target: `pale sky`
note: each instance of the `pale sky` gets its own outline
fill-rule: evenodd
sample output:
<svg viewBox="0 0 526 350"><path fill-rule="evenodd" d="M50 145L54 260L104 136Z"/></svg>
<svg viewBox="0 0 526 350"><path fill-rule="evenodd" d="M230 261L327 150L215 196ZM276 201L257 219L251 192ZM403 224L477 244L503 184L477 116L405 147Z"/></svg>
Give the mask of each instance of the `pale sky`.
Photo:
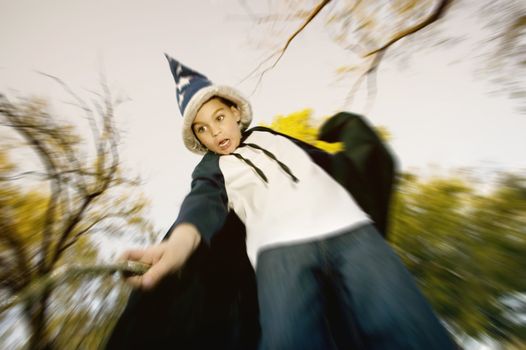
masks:
<svg viewBox="0 0 526 350"><path fill-rule="evenodd" d="M236 0L203 1L45 0L0 0L0 92L35 94L53 99L55 110L67 110L60 102L68 100L55 83L33 72L37 70L59 76L80 93L89 96L84 89L96 89L100 70L104 70L114 93L127 95L131 100L118 109L118 120L122 133L122 152L127 167L143 177L145 193L152 199L152 217L158 228L166 229L176 217L179 206L190 185L190 174L199 157L191 154L183 147L180 135L181 117L177 108L174 82L163 53L168 53L218 83L236 86L248 96L254 87L254 80L238 85L240 79L253 69L267 53L248 44L256 37L261 38L263 28L237 16L245 13ZM276 114L288 114L304 108L312 108L316 117L328 116L342 109L366 114L371 123L386 126L392 135L391 147L404 170L414 169L472 167L484 171L496 169L526 171L526 115L520 115L510 100L503 96L490 95L490 79L477 64L477 40L482 39L484 23L464 8L441 22L441 27L467 39L458 47L420 50L411 55L406 67L386 57L378 73L378 92L372 109L365 110L364 94L356 96L354 106L344 106L344 100L353 81L336 82L335 68L350 62L350 55L331 41L320 20L313 22L290 48L276 68L265 77L260 88L251 97L256 123L270 121ZM395 49L404 50L403 41Z"/></svg>

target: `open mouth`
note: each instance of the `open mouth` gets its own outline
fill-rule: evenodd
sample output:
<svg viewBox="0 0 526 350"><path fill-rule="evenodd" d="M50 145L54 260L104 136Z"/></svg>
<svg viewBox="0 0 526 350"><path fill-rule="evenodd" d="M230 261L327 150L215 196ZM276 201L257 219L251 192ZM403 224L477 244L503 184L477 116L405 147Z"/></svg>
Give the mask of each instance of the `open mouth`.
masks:
<svg viewBox="0 0 526 350"><path fill-rule="evenodd" d="M224 149L228 147L230 143L230 140L229 139L225 139L223 140L218 144L221 149Z"/></svg>

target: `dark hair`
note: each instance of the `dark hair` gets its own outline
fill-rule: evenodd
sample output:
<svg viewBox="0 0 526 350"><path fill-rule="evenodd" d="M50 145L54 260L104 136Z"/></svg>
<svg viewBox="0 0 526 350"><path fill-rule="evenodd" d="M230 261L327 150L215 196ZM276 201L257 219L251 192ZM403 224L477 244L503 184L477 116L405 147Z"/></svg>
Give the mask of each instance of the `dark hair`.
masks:
<svg viewBox="0 0 526 350"><path fill-rule="evenodd" d="M218 95L215 95L211 97L206 101L202 104L202 105L209 101L213 99L217 99L221 102L229 107L233 107L238 108L237 104L234 102L228 99Z"/></svg>

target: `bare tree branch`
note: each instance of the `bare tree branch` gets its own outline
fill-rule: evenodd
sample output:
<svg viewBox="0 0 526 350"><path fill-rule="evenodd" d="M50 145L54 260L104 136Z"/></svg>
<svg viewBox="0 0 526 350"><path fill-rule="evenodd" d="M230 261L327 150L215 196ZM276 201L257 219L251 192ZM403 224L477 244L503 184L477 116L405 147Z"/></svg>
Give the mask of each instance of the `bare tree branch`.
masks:
<svg viewBox="0 0 526 350"><path fill-rule="evenodd" d="M28 283L31 273L30 262L26 248L20 239L15 225L12 221L8 212L8 210L5 206L0 212L0 238L7 243L14 252L14 258L16 262L17 270L11 277L11 280L16 281L16 283L11 286L16 289L22 287ZM1 266L5 268L7 264Z"/></svg>
<svg viewBox="0 0 526 350"><path fill-rule="evenodd" d="M113 108L111 104L111 96L109 96L109 90L106 90L107 98L105 102L104 125L104 133L101 139L98 148L98 168L100 172L100 179L102 183L98 184L97 188L85 198L83 204L77 212L70 216L68 223L59 238L56 245L55 250L52 254L51 263L52 265L56 263L64 251L64 246L67 245L68 238L80 222L85 212L94 199L103 194L109 187L113 180L119 165L119 161L116 141L114 136L114 132L112 122L113 112ZM110 149L112 156L112 163L107 169L105 166L106 152L105 143L110 143Z"/></svg>
<svg viewBox="0 0 526 350"><path fill-rule="evenodd" d="M74 236L70 238L68 242L63 245L60 249L59 255L63 253L69 248L77 242L80 237L92 230L95 226L99 225L104 221L111 219L120 219L125 220L129 219L132 214L137 210L137 207L133 207L126 211L115 213L110 213L106 214L102 217L97 220L93 220L88 226L77 232Z"/></svg>
<svg viewBox="0 0 526 350"><path fill-rule="evenodd" d="M0 176L0 181L12 181L22 179L28 176L35 176L40 177L45 179L43 180L48 180L50 176L46 173L35 171L27 171L21 173L9 176Z"/></svg>
<svg viewBox="0 0 526 350"><path fill-rule="evenodd" d="M73 126L59 124L47 112L45 104L37 100L20 98L20 103L12 103L4 96L0 94L0 122L4 125L9 126L23 138L40 159L43 164L43 171L28 171L10 176L3 172L0 181L9 181L27 176L41 176L50 183L50 195L46 194L48 204L43 213L38 216L44 220L41 245L29 252L34 256L29 257L16 251L16 241L8 240L9 244L1 243L5 246L9 246L16 258L27 260L29 264L36 259L34 274L30 266L26 269L31 272L23 285L11 277L3 278L7 273L15 271L16 266L9 259L9 265L0 272L2 286L9 287L12 293L18 291L13 297L24 304L23 311L31 327L30 346L36 347L51 344L45 332L49 300L56 283L47 281L47 277L57 273L56 267L69 248L84 235L93 230L97 224L102 224L112 218L121 223L123 219L127 224L136 224L146 228L145 222L141 220L131 223L127 220L140 212L144 202L135 202L133 206L119 210L125 200L118 201L112 212L102 216L97 213L97 208L106 206L99 199L106 195L110 198L112 188L124 185L137 185L141 181L123 177L120 173L118 146L118 133L114 126L115 109L124 99L114 101L105 80L101 78L102 94L92 93L100 99L88 105L60 79L45 73L40 73L59 83L74 100L72 104L86 113L94 140L95 162L83 156L78 145L81 138L74 133ZM7 260L2 254L0 261ZM15 276L21 274L12 273L8 276Z"/></svg>
<svg viewBox="0 0 526 350"><path fill-rule="evenodd" d="M353 86L347 96L345 104L351 104L353 100L354 96L362 84L365 80L369 81L369 77L374 74L375 75L377 71L378 67L385 52L386 51L382 51L375 53L372 57L370 65L367 68L358 78L353 85ZM369 90L368 95L376 93L376 89L373 85Z"/></svg>
<svg viewBox="0 0 526 350"><path fill-rule="evenodd" d="M0 115L4 115L14 126L14 128L23 138L27 140L41 160L47 172L53 180L50 182L51 192L45 217L44 228L42 236L42 254L40 257L41 260L37 267L44 273L48 268L45 261L51 242L53 219L56 214L57 204L61 191L61 178L58 173L58 165L43 141L39 138L37 133L34 132L34 128L28 127L25 122L19 123L24 117L18 109L13 105L3 95L0 101Z"/></svg>
<svg viewBox="0 0 526 350"><path fill-rule="evenodd" d="M435 22L443 16L448 8L454 0L440 0L437 6L427 18L413 26L402 31L396 34L386 43L380 47L376 49L365 54L364 57L367 57L382 51L384 51L392 45L403 38L415 33Z"/></svg>
<svg viewBox="0 0 526 350"><path fill-rule="evenodd" d="M365 80L368 82L368 96L373 96L376 92L376 87L375 76L382 59L385 55L386 50L395 43L404 38L419 31L442 18L451 4L455 0L439 0L437 5L426 18L411 27L398 32L394 36L381 46L362 55L363 59L373 58L366 63L368 65L364 72L358 78L353 85L346 99L346 103L352 100L352 95L354 95ZM271 54L257 65L241 82L246 80L262 69L262 67L277 56L273 63L263 69L254 88L254 92L261 82L264 74L275 67L287 50L291 43L297 36L320 12L330 1L321 1L315 8L310 11L302 25L293 33L289 36L281 49ZM328 20L344 19L347 24L351 19L350 13L354 12L361 4L363 0L357 0L350 9L345 10L346 18L333 16ZM359 31L367 26L367 21L364 21L355 31ZM368 97L369 105L371 100ZM363 40L369 40L364 37Z"/></svg>
<svg viewBox="0 0 526 350"><path fill-rule="evenodd" d="M31 304L40 298L41 294L55 286L61 281L74 277L86 277L90 275L100 275L118 272L125 274L142 274L147 271L150 265L133 261L126 261L114 264L92 265L88 265L74 264L60 267L32 282L22 291L16 295L6 300L0 302L0 314L4 312L8 309L19 303Z"/></svg>
<svg viewBox="0 0 526 350"><path fill-rule="evenodd" d="M449 5L455 0L441 0L437 6L427 18L413 26L398 33L391 39L379 48L369 52L364 55L363 58L373 57L369 66L366 70L357 80L350 91L346 100L346 103L350 103L354 94L357 92L364 79L367 79L368 85L367 102L368 108L370 107L373 99L375 99L370 97L376 95L376 74L379 66L388 48L401 39L415 33L441 18L445 13Z"/></svg>
<svg viewBox="0 0 526 350"><path fill-rule="evenodd" d="M269 67L265 68L259 76L258 80L253 91L255 91L261 82L264 74L275 67L285 53L288 48L297 35L303 31L306 27L321 11L325 6L329 4L331 0L322 0L316 7L312 9L305 20L295 32L291 34L282 48L276 52L270 55L264 60L252 71L246 77L240 81L242 82L249 78L263 66L267 62L276 56L278 56L273 63Z"/></svg>

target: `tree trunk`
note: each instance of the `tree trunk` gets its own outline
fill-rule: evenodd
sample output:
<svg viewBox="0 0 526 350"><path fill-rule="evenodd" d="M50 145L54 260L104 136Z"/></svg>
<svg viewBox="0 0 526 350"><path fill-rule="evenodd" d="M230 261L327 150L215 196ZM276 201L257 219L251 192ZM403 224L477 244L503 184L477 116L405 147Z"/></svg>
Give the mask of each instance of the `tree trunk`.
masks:
<svg viewBox="0 0 526 350"><path fill-rule="evenodd" d="M51 292L47 289L41 296L41 297L34 301L30 301L26 306L25 310L29 320L30 332L31 332L28 345L28 349L33 350L52 350L53 348L46 331L46 325L47 303Z"/></svg>

